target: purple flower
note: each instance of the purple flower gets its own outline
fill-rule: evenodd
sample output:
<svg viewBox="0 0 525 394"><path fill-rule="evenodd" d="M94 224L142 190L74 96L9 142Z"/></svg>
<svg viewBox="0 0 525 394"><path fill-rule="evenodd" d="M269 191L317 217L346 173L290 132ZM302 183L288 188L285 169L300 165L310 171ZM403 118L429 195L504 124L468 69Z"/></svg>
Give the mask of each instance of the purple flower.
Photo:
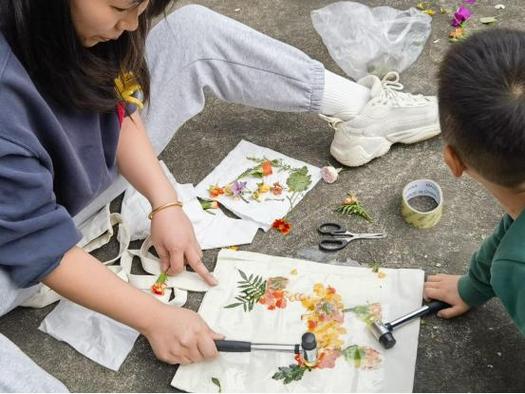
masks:
<svg viewBox="0 0 525 394"><path fill-rule="evenodd" d="M459 27L472 16L472 14L471 10L463 6L460 6L456 11L453 18L450 24L454 27Z"/></svg>
<svg viewBox="0 0 525 394"><path fill-rule="evenodd" d="M231 188L232 194L234 196L239 196L243 193L246 188L247 184L247 182L237 181L238 180L234 181Z"/></svg>

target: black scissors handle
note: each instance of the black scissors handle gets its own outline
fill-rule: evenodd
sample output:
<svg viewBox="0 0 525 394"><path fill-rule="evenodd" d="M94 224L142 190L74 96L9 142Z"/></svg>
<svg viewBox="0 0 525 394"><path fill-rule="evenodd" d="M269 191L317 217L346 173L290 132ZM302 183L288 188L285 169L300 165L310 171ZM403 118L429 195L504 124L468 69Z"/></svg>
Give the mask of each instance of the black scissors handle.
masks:
<svg viewBox="0 0 525 394"><path fill-rule="evenodd" d="M326 239L322 239L319 243L319 249L326 251L338 251L346 247L350 241L350 239L338 238L324 238Z"/></svg>
<svg viewBox="0 0 525 394"><path fill-rule="evenodd" d="M346 229L341 225L337 223L323 223L317 229L320 234L325 235L333 235L331 236L340 235L346 233Z"/></svg>

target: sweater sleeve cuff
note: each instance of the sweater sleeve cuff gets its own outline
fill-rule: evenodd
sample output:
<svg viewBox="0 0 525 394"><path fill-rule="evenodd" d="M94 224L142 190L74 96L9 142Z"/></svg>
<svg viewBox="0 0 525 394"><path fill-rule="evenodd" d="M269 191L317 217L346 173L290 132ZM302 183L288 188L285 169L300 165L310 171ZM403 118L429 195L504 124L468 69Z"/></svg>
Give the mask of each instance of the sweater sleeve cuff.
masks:
<svg viewBox="0 0 525 394"><path fill-rule="evenodd" d="M493 295L488 295L477 289L474 284L472 279L467 275L463 275L460 279L458 283L458 288L459 294L465 303L472 307L481 305L489 300Z"/></svg>

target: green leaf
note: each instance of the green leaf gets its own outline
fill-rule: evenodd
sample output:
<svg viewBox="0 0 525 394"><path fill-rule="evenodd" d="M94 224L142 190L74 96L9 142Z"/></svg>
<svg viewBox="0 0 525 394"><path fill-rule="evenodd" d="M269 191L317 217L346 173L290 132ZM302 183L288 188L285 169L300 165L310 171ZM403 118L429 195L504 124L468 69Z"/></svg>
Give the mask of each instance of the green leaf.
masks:
<svg viewBox="0 0 525 394"><path fill-rule="evenodd" d="M241 306L245 312L251 311L259 300L264 294L266 290L266 281L259 275L255 276L253 273L248 276L242 270L238 269L240 275L242 279L238 283L238 289L241 293L234 297L238 302L227 305L225 308L232 308Z"/></svg>
<svg viewBox="0 0 525 394"><path fill-rule="evenodd" d="M249 168L246 170L237 177L236 180L238 180L244 178L248 176L252 173L253 169L254 168Z"/></svg>
<svg viewBox="0 0 525 394"><path fill-rule="evenodd" d="M212 383L216 385L218 388L218 392L221 393L222 393L222 389L221 384L218 378L214 377L211 378Z"/></svg>
<svg viewBox="0 0 525 394"><path fill-rule="evenodd" d="M365 357L365 353L364 348L360 347L356 345L352 345L345 348L342 352L342 353L344 357L347 362L353 362L355 368L360 368L361 366L362 361Z"/></svg>
<svg viewBox="0 0 525 394"><path fill-rule="evenodd" d="M256 169L258 170L254 170L250 175L256 178L263 178L264 176L263 171L262 173L262 169Z"/></svg>
<svg viewBox="0 0 525 394"><path fill-rule="evenodd" d="M311 177L308 172L308 170L306 166L303 167L291 173L286 182L288 187L289 191L294 192L302 192L307 190L311 183Z"/></svg>
<svg viewBox="0 0 525 394"><path fill-rule="evenodd" d="M361 204L360 202L353 202L355 203L347 204L343 204L336 208L336 211L346 215L354 215L359 216L370 222L372 222L372 218Z"/></svg>
<svg viewBox="0 0 525 394"><path fill-rule="evenodd" d="M247 280L247 276L246 275L242 270L238 269L239 272L241 277L243 278L241 279Z"/></svg>
<svg viewBox="0 0 525 394"><path fill-rule="evenodd" d="M307 367L303 367L296 364L291 364L287 367L279 367L277 372L272 376L272 379L277 380L283 380L283 384L288 384L294 381L298 381L302 379L305 371L309 369L305 368Z"/></svg>
<svg viewBox="0 0 525 394"><path fill-rule="evenodd" d="M370 305L360 305L350 309L349 311L354 312L356 316L366 324L368 325L372 324L375 320L375 316L371 314L370 309Z"/></svg>
<svg viewBox="0 0 525 394"><path fill-rule="evenodd" d="M226 306L223 308L234 308L238 306L240 306L244 303L240 302L238 303L233 303Z"/></svg>
<svg viewBox="0 0 525 394"><path fill-rule="evenodd" d="M374 273L378 273L380 267L380 263L374 261L369 263L368 264L368 265Z"/></svg>

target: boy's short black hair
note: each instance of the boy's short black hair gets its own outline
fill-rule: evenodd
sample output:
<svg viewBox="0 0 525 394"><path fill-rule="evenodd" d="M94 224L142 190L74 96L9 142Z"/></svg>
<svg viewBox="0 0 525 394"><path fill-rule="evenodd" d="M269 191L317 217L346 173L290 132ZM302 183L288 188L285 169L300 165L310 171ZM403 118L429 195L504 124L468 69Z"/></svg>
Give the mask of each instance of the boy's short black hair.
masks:
<svg viewBox="0 0 525 394"><path fill-rule="evenodd" d="M153 19L163 13L174 0L150 0L145 12L139 17L139 24L136 31L123 33L118 40L100 43L91 48L84 48L77 37L71 17L69 0L0 0L0 29L5 36L15 54L21 62L40 92L70 110L105 112L114 111L119 98L115 91L114 79L123 71L133 72L144 93L145 101L149 98L149 73L144 57L145 39ZM146 0L136 0L137 5Z"/></svg>
<svg viewBox="0 0 525 394"><path fill-rule="evenodd" d="M484 178L494 183L512 188L525 184L525 32L505 29L492 29L473 35L461 43L453 45L445 57L439 72L439 90L438 95L441 127L445 142L451 145L463 162L474 169Z"/></svg>

